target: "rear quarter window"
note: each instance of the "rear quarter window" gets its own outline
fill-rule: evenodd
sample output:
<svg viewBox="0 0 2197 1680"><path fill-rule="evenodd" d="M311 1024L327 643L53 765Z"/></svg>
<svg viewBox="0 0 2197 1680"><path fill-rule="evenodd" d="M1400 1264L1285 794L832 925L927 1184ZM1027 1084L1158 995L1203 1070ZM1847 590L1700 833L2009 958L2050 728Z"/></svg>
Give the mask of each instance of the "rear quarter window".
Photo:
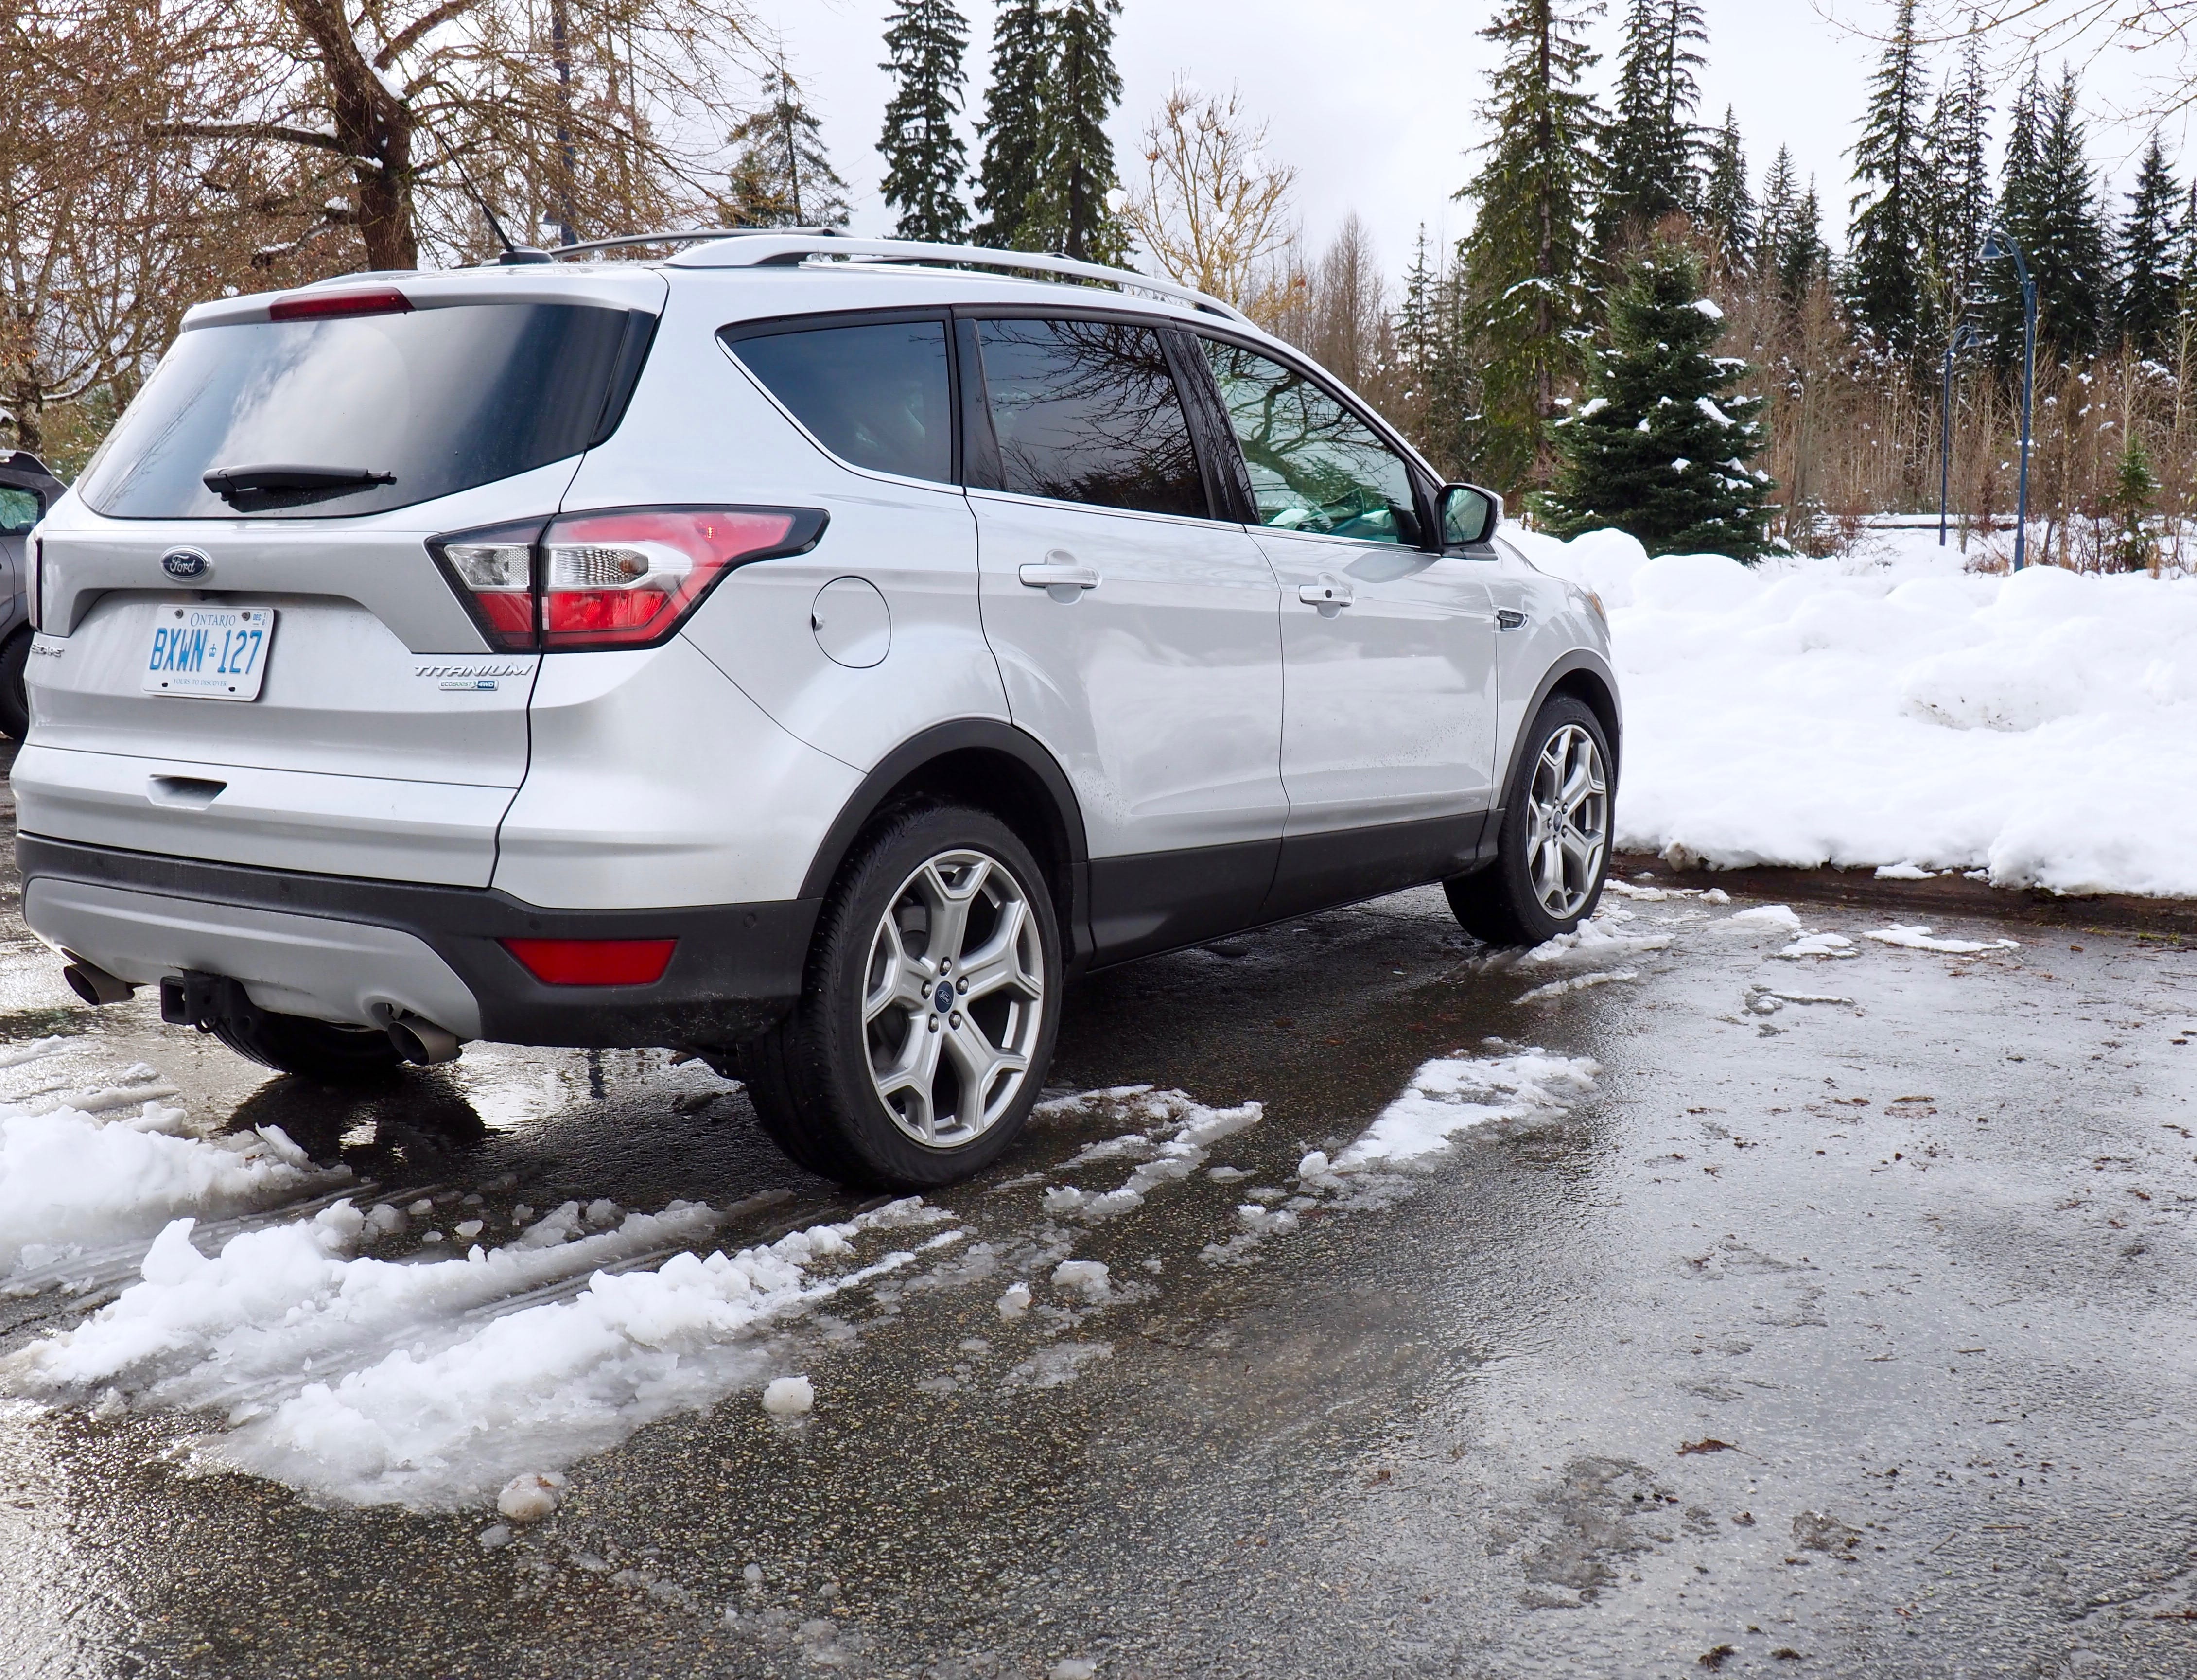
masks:
<svg viewBox="0 0 2197 1680"><path fill-rule="evenodd" d="M87 472L83 497L97 513L119 518L331 517L375 513L436 499L574 456L600 440L637 374L652 316L586 304L496 304L419 309L402 314L203 327L183 332ZM385 476L388 481L285 495L241 509L205 484L207 472L275 464Z"/></svg>
<svg viewBox="0 0 2197 1680"><path fill-rule="evenodd" d="M731 352L829 451L857 467L939 483L952 483L952 415L947 326L941 318L791 327L780 331L728 329L722 337Z"/></svg>

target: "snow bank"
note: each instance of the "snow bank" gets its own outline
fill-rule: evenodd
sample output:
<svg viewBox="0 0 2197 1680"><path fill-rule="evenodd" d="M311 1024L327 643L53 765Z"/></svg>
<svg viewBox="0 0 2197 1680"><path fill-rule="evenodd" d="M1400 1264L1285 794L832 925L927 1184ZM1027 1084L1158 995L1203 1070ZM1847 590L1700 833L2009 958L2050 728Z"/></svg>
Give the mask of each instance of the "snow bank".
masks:
<svg viewBox="0 0 2197 1680"><path fill-rule="evenodd" d="M1634 539L1608 530L1569 542L1510 530L1506 536L1539 568L1597 590L1609 611L1627 722L1618 837L1620 846L1729 867L1759 864L1986 870L1993 883L2065 891L2197 896L2197 777L2183 768L2188 743L2197 737L2197 580L2083 575L2041 565L2004 577L1964 573L1956 549L1938 550L1933 532L1886 533L1880 559L1766 561L1753 570L1717 555L1646 556Z"/></svg>
<svg viewBox="0 0 2197 1680"><path fill-rule="evenodd" d="M36 1113L23 1106L0 1106L0 1276L52 1265L76 1253L153 1236L178 1214L217 1215L254 1210L291 1199L327 1179L280 1130L273 1127L206 1140L183 1134L184 1111L142 1098L136 1115L103 1117L70 1105Z"/></svg>

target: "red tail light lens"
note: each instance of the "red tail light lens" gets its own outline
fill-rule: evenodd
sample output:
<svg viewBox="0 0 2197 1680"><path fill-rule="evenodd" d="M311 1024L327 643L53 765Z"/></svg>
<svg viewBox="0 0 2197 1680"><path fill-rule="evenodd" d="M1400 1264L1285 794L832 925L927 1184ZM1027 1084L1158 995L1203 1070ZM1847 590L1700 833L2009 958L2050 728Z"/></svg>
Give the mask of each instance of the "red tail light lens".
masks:
<svg viewBox="0 0 2197 1680"><path fill-rule="evenodd" d="M827 519L822 511L786 508L675 507L606 510L559 517L544 530L533 523L455 535L429 546L491 645L517 650L568 651L654 646L670 636L722 576L744 564L808 550L820 537Z"/></svg>
<svg viewBox="0 0 2197 1680"><path fill-rule="evenodd" d="M517 938L500 941L536 979L546 984L566 986L616 986L654 984L664 973L676 944L676 939L587 939Z"/></svg>
<svg viewBox="0 0 2197 1680"><path fill-rule="evenodd" d="M382 287L311 293L279 298L270 305L270 320L275 322L313 320L409 312L414 307L405 295L393 287Z"/></svg>

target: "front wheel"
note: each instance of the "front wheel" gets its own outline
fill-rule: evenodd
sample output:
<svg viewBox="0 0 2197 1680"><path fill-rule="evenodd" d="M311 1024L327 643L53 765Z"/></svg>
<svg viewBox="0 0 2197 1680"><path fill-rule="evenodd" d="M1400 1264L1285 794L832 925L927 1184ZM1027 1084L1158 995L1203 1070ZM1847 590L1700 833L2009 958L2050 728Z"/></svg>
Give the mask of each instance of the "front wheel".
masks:
<svg viewBox="0 0 2197 1680"><path fill-rule="evenodd" d="M1592 912L1603 889L1613 834L1614 785L1609 750L1600 721L1585 704L1566 694L1551 698L1529 726L1504 809L1496 861L1477 872L1445 883L1452 908L1468 933L1493 944L1535 944L1573 930Z"/></svg>
<svg viewBox="0 0 2197 1680"><path fill-rule="evenodd" d="M989 814L959 806L925 804L905 808L880 822L843 869L820 917L801 1001L785 1022L739 1050L739 1069L766 1130L799 1165L859 1187L920 1190L962 1179L983 1168L1007 1149L1037 1100L1057 1033L1062 965L1057 920L1035 860L1016 835Z"/></svg>

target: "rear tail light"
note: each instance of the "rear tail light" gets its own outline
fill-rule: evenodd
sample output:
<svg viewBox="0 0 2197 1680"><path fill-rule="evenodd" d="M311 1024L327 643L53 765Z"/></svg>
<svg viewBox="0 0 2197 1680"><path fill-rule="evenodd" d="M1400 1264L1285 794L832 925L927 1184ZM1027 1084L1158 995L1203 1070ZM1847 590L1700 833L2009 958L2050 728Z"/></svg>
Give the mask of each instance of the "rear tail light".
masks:
<svg viewBox="0 0 2197 1680"><path fill-rule="evenodd" d="M608 510L561 516L543 527L535 523L456 534L428 545L486 637L499 649L556 651L652 646L668 638L723 575L747 563L807 551L821 536L827 518L821 511L791 508L675 507Z"/></svg>
<svg viewBox="0 0 2197 1680"><path fill-rule="evenodd" d="M43 613L44 587L43 574L43 538L34 532L28 540L26 548L27 617L32 629L38 631L43 629Z"/></svg>
<svg viewBox="0 0 2197 1680"><path fill-rule="evenodd" d="M546 984L568 986L615 986L653 984L662 977L677 942L674 938L650 939L513 938L500 941L536 979Z"/></svg>

